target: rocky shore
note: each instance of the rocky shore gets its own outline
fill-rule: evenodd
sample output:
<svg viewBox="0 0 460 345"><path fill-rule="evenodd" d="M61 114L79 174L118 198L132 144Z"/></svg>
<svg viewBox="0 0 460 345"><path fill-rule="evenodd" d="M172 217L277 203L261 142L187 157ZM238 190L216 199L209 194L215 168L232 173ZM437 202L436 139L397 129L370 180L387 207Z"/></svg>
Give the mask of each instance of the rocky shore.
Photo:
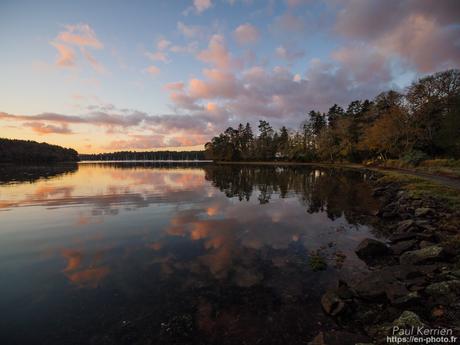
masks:
<svg viewBox="0 0 460 345"><path fill-rule="evenodd" d="M309 343L313 345L328 344L387 344L395 329L416 329L412 327L425 327L426 329L451 330L454 336L460 336L460 212L438 199L432 197L416 198L405 190L403 183L387 181L374 174L370 177L374 188L373 194L382 202L377 216L384 235L381 240L364 239L356 249L356 254L369 266L369 273L357 281L339 281L336 288L326 292L321 299L324 312L332 317L337 325L336 329L321 332Z"/></svg>

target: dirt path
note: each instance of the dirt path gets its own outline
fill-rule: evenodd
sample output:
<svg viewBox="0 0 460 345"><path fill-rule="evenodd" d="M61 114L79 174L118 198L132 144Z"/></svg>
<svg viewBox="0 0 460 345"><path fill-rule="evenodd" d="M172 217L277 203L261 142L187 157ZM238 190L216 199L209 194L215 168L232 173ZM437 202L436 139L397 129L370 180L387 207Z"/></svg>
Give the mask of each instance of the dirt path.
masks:
<svg viewBox="0 0 460 345"><path fill-rule="evenodd" d="M387 168L374 168L375 170L382 171L387 171L391 172L393 171L404 174L409 175L415 176L430 180L451 188L458 189L460 190L460 179L440 175L436 175L428 173L424 173L422 172L403 169Z"/></svg>

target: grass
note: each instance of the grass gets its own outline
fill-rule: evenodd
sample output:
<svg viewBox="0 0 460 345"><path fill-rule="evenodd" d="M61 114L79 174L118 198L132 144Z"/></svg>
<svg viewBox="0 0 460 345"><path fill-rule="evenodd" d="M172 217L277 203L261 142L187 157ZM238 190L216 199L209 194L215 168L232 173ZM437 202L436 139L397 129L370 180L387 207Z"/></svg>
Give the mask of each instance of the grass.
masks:
<svg viewBox="0 0 460 345"><path fill-rule="evenodd" d="M395 182L400 183L412 198L423 198L432 197L442 202L445 202L448 207L454 210L460 208L460 195L459 191L448 187L427 179L398 172L384 172L384 175L381 179L382 182L389 182L387 183Z"/></svg>

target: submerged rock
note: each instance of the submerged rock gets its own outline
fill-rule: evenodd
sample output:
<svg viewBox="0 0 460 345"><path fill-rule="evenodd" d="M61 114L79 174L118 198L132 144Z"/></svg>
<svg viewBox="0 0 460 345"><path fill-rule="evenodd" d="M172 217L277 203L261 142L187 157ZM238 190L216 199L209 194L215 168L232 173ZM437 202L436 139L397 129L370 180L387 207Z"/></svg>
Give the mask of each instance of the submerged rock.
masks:
<svg viewBox="0 0 460 345"><path fill-rule="evenodd" d="M345 305L343 301L338 295L335 290L329 290L322 296L321 301L322 306L325 312L330 315L334 316L338 314L344 309Z"/></svg>
<svg viewBox="0 0 460 345"><path fill-rule="evenodd" d="M358 246L356 250L357 256L366 262L375 260L376 258L384 256L390 254L391 250L389 248L385 243L372 239L367 238L362 241Z"/></svg>
<svg viewBox="0 0 460 345"><path fill-rule="evenodd" d="M437 261L442 260L445 256L445 252L443 247L437 246L426 247L418 250L410 251L406 252L401 255L399 259L401 264L420 264L428 262Z"/></svg>
<svg viewBox="0 0 460 345"><path fill-rule="evenodd" d="M329 332L320 332L313 340L308 343L308 345L346 345L365 344L371 342L371 339L366 336L358 334L348 332L344 331L331 331Z"/></svg>

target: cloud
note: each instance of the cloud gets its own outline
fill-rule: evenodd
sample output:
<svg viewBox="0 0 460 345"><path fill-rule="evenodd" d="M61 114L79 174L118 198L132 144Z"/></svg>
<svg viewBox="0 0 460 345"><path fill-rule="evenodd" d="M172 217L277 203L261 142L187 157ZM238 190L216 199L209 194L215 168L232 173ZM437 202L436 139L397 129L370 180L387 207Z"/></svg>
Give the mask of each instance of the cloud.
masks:
<svg viewBox="0 0 460 345"><path fill-rule="evenodd" d="M237 60L233 59L230 52L227 47L225 43L224 37L222 35L214 34L210 39L208 46L208 48L198 53L197 58L202 61L210 64L215 67L220 69L227 70L240 64Z"/></svg>
<svg viewBox="0 0 460 345"><path fill-rule="evenodd" d="M159 41L158 39L157 46L156 44L158 50L162 51L167 49L171 44L171 42L165 39L160 39Z"/></svg>
<svg viewBox="0 0 460 345"><path fill-rule="evenodd" d="M147 52L146 55L148 58L154 61L161 61L165 63L169 62L168 54L162 51L158 51L153 53Z"/></svg>
<svg viewBox="0 0 460 345"><path fill-rule="evenodd" d="M402 2L382 1L366 1L351 0L341 3L334 30L339 34L351 40L372 46L373 50L378 50L389 58L399 58L406 67L412 68L419 72L432 72L440 69L460 66L460 28L459 24L460 2L453 0L443 1L441 5L433 1L423 0L411 0Z"/></svg>
<svg viewBox="0 0 460 345"><path fill-rule="evenodd" d="M389 59L379 51L373 48L372 46L355 44L355 45L344 47L332 52L332 58L339 62L341 67L352 72L354 77L354 81L362 83L375 84L389 83L392 79L390 63Z"/></svg>
<svg viewBox="0 0 460 345"><path fill-rule="evenodd" d="M94 31L88 24L81 23L74 25L65 25L66 30L58 34L57 40L65 43L81 47L90 47L95 49L99 49L103 48L103 44L98 40Z"/></svg>
<svg viewBox="0 0 460 345"><path fill-rule="evenodd" d="M160 73L160 69L156 66L155 65L151 65L149 66L144 70L151 75L156 75Z"/></svg>
<svg viewBox="0 0 460 345"><path fill-rule="evenodd" d="M65 31L60 32L54 40L49 43L56 48L58 52L58 58L56 61L56 65L60 67L70 67L76 65L76 57L75 52L72 46L78 48L83 56L94 70L100 73L104 73L106 70L104 66L90 53L89 49L102 49L103 45L96 36L94 31L88 24L80 23L78 24L65 26Z"/></svg>
<svg viewBox="0 0 460 345"><path fill-rule="evenodd" d="M210 0L193 0L193 5L196 10L197 13L201 13L206 10L210 8L212 5L212 1Z"/></svg>
<svg viewBox="0 0 460 345"><path fill-rule="evenodd" d="M39 135L50 134L70 134L74 133L68 128L68 125L64 124L60 126L49 125L39 122L27 122L22 125L29 128L30 128L35 132L41 134Z"/></svg>
<svg viewBox="0 0 460 345"><path fill-rule="evenodd" d="M105 67L97 60L94 57L90 52L85 49L82 49L82 52L84 56L89 63L92 67L93 69L99 73L105 73L106 71Z"/></svg>
<svg viewBox="0 0 460 345"><path fill-rule="evenodd" d="M165 85L165 89L173 91L182 91L184 87L184 83L182 82L172 82Z"/></svg>
<svg viewBox="0 0 460 345"><path fill-rule="evenodd" d="M76 60L75 54L74 50L66 45L53 42L51 44L57 49L58 53L58 57L56 61L56 65L60 67L71 67L75 66Z"/></svg>
<svg viewBox="0 0 460 345"><path fill-rule="evenodd" d="M233 34L234 34L235 39L239 44L244 45L255 43L259 38L260 34L256 27L248 23L240 25L236 28Z"/></svg>
<svg viewBox="0 0 460 345"><path fill-rule="evenodd" d="M291 47L286 47L283 45L277 47L275 51L277 56L290 62L294 61L303 57L304 57L305 53L303 50L298 50Z"/></svg>
<svg viewBox="0 0 460 345"><path fill-rule="evenodd" d="M198 26L191 25L187 25L179 21L177 24L177 28L181 34L188 38L195 38L201 35L202 33L202 27Z"/></svg>
<svg viewBox="0 0 460 345"><path fill-rule="evenodd" d="M298 33L303 31L305 27L305 24L301 17L295 15L288 12L287 12L282 15L276 18L274 22L274 23L276 30L283 31L289 33Z"/></svg>

